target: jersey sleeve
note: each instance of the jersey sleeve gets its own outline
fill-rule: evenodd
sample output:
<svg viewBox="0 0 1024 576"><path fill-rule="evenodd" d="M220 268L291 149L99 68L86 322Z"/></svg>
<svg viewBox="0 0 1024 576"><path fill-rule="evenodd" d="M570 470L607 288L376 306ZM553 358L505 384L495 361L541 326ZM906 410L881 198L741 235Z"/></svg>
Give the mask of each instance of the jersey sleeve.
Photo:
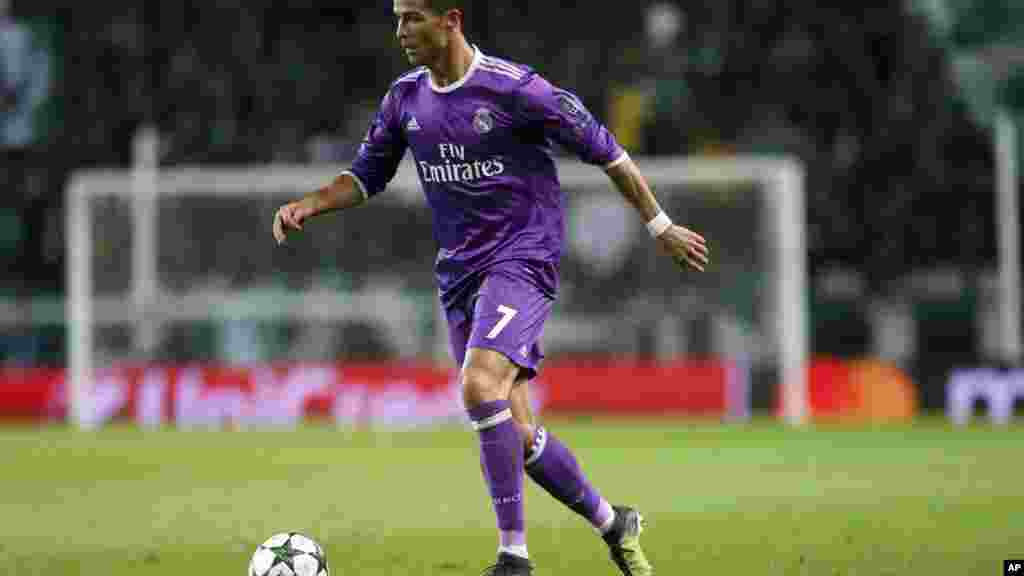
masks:
<svg viewBox="0 0 1024 576"><path fill-rule="evenodd" d="M521 103L523 107L523 113L528 121L541 123L546 136L577 156L585 163L607 167L616 165L627 157L625 150L621 147L611 132L591 114L576 95L569 91L557 87L538 74L532 74L521 88Z"/></svg>
<svg viewBox="0 0 1024 576"><path fill-rule="evenodd" d="M350 169L343 172L355 177L365 197L369 198L382 191L393 178L407 148L407 143L400 127L396 88L392 87L382 100L380 107L369 127Z"/></svg>

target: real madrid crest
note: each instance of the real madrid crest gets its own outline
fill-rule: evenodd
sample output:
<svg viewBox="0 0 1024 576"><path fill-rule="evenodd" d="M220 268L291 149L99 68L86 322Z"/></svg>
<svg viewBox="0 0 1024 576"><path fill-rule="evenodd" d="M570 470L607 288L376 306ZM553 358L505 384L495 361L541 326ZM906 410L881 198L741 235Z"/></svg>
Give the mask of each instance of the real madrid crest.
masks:
<svg viewBox="0 0 1024 576"><path fill-rule="evenodd" d="M485 134L491 131L494 127L494 119L491 111L485 108L480 108L475 111L472 123L474 130L479 134Z"/></svg>

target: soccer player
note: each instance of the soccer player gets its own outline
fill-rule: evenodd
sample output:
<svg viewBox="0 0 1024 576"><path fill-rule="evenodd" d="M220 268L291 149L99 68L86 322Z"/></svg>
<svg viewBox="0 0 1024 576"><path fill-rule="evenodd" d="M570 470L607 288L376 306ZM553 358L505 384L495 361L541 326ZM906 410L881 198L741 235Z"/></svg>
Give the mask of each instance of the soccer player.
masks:
<svg viewBox="0 0 1024 576"><path fill-rule="evenodd" d="M557 293L563 240L563 194L558 182L552 148L556 142L587 163L602 167L623 197L636 209L659 246L681 266L703 271L709 252L701 235L675 224L665 215L634 162L574 94L555 86L528 67L484 54L466 40L462 29L465 0L394 0L398 43L414 68L391 84L351 166L328 185L278 209L272 231L278 243L312 216L359 205L381 192L392 179L407 149L411 151L433 219L434 237L439 246L435 267L441 302L449 324L451 351L459 366L465 408L479 437L481 468L492 499L499 535L498 563L484 571L488 576L528 576L533 572L526 545L523 493L524 472L555 498L587 520L608 544L612 559L625 576L646 576L654 573L638 541L643 519L635 509L610 505L586 478L572 452L552 433L534 422L528 402L528 382L536 375L543 355L539 344L543 326Z"/></svg>

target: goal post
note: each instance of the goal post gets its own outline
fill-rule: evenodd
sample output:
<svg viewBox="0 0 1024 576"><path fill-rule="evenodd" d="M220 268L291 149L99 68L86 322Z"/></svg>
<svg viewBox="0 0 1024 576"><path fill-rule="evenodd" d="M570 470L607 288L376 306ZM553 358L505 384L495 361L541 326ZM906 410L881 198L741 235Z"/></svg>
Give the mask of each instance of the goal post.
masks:
<svg viewBox="0 0 1024 576"><path fill-rule="evenodd" d="M68 365L69 417L73 426L87 426L83 407L98 370L120 360L157 361L169 326L187 322L288 321L307 323L361 321L378 327L399 358L443 353L444 322L426 322L435 333L427 338L411 326L410 318L423 316L424 302L436 300L436 293L424 292L429 298L408 298L385 283L365 289L339 291L331 287L244 285L247 267L273 270L287 261L252 255L274 252L268 222L276 205L329 182L343 168L336 166L284 165L158 167L145 139L140 141L134 170L91 170L74 174L67 189ZM747 357L770 356L777 367L783 418L793 426L807 422L807 373L809 348L808 287L804 167L792 158L742 157L633 157L675 221L708 236L713 265L726 270L702 287L700 274L676 276L665 259L639 265L663 283L664 301L653 316L669 318L681 313L675 293L690 289L694 296L686 300L701 310L729 307L717 302L718 294L737 291L757 294L750 329L756 336L701 344L698 348L715 353ZM362 206L339 217L337 228L370 226L369 232L339 232L304 260L296 256L314 244L299 237L291 251L297 267L328 260L347 243L365 242L368 254L356 267L389 270L389 252L377 259L371 252L391 246L374 235L396 235L395 229L375 223L378 216ZM552 320L544 336L557 344L588 334L596 339L621 333L593 306L574 316L568 311ZM569 158L559 159L559 177L569 199L616 194L605 174L599 169ZM407 157L387 190L367 204L427 211L414 167ZM224 266L227 261L233 268L224 272L230 284L200 283L195 268ZM119 327L120 352L100 351L99 330ZM737 202L721 190L747 185L757 200ZM677 195L696 203L692 215L672 206ZM722 211L717 227L708 232L699 218ZM301 236L325 235L329 225L311 226ZM431 238L416 238L414 249L422 251ZM659 329L652 332L677 336L687 330ZM728 263L730 255L743 253L749 261ZM279 284L288 284L288 272L277 273ZM415 219L413 233L423 232L423 221ZM714 327L701 331L697 339L706 340ZM236 227L243 230L241 238L229 238ZM657 253L649 241L639 249ZM581 232L569 225L570 240ZM722 254L723 243L734 247ZM724 316L744 316L727 310Z"/></svg>

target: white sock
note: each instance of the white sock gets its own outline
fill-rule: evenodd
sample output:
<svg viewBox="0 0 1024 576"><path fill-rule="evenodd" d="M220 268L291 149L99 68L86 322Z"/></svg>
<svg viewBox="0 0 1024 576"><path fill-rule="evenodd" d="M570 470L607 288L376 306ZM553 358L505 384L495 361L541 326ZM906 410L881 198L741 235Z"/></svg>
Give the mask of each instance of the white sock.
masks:
<svg viewBox="0 0 1024 576"><path fill-rule="evenodd" d="M528 559L529 557L526 544L521 545L504 545L499 547L498 552L501 553L505 553L517 556L521 558Z"/></svg>
<svg viewBox="0 0 1024 576"><path fill-rule="evenodd" d="M606 534L612 527L616 518L616 515L614 510L606 500L602 499L602 500L599 506L599 514L607 514L607 519L597 528L601 535Z"/></svg>

